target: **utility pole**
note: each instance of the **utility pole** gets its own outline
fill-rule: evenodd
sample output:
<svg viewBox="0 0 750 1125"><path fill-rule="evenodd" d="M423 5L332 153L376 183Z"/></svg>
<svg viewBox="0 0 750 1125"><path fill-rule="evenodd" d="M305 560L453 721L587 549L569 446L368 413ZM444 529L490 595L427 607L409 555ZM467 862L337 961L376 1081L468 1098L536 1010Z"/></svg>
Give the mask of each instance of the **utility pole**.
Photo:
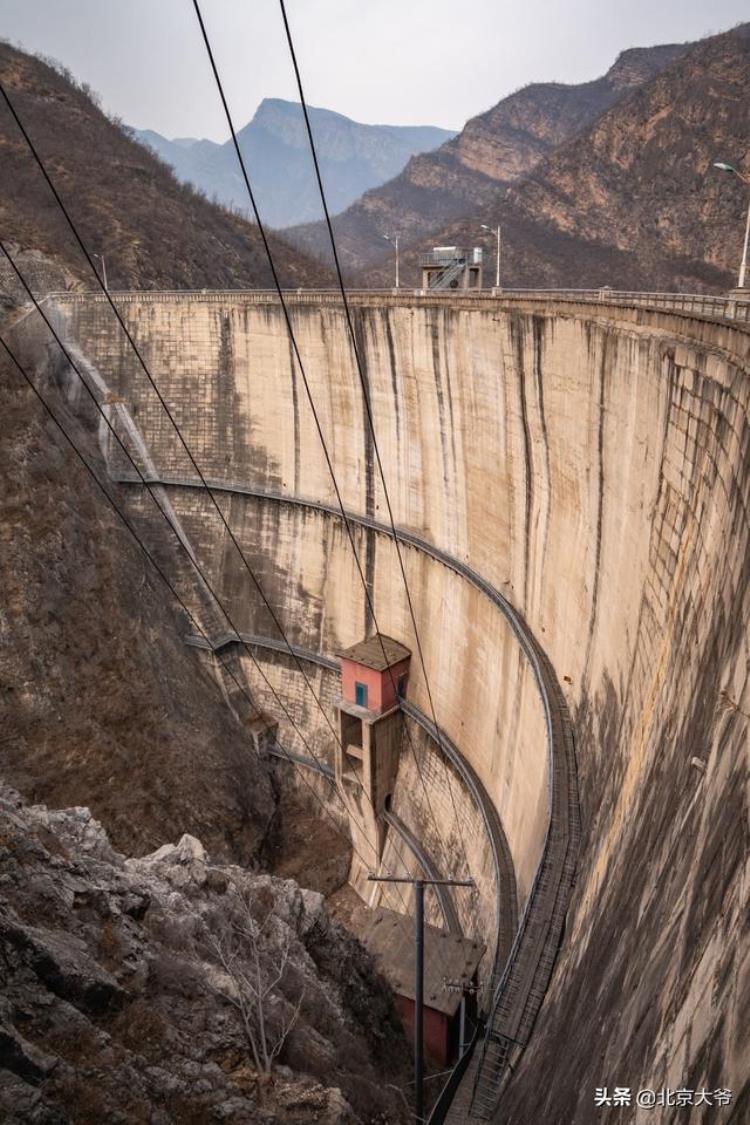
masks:
<svg viewBox="0 0 750 1125"><path fill-rule="evenodd" d="M391 243L395 248L395 288L398 289L400 284L399 277L399 244L400 234L397 233L392 237L388 235L383 235L383 238Z"/></svg>
<svg viewBox="0 0 750 1125"><path fill-rule="evenodd" d="M108 291L108 285L107 278L106 265L104 256L93 252L93 257L97 258L101 261L102 267L102 280L105 291Z"/></svg>
<svg viewBox="0 0 750 1125"><path fill-rule="evenodd" d="M424 1096L423 1092L424 1072L424 1052L423 1047L424 1027L424 886L444 885L451 886L476 887L473 880L457 880L447 879L389 876L378 876L370 874L367 880L376 882L410 884L415 888L415 988L414 1033L415 1103L415 1119L418 1125L424 1125Z"/></svg>
<svg viewBox="0 0 750 1125"><path fill-rule="evenodd" d="M500 266L501 244L501 226L499 223L495 231L496 235L496 273L495 288L500 288ZM480 224L482 229L492 232L492 228L485 224Z"/></svg>
<svg viewBox="0 0 750 1125"><path fill-rule="evenodd" d="M749 198L747 213L742 257L740 267L738 281L738 289L743 289L745 286L748 256L748 248L750 240L750 200ZM750 178L739 172L737 168L730 164L725 162L714 162L713 166L722 171L735 175L746 187L750 185Z"/></svg>

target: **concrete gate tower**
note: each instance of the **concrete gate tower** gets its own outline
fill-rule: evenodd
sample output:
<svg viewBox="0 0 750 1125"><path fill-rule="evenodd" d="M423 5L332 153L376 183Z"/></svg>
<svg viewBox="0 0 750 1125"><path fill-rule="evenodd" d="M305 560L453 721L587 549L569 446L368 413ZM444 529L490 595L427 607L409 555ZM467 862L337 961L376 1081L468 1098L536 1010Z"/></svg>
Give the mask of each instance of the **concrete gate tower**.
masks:
<svg viewBox="0 0 750 1125"><path fill-rule="evenodd" d="M382 815L393 789L398 768L403 719L398 700L406 694L411 653L404 645L386 635L376 634L339 653L341 665L341 696L337 701L340 743L336 748L335 767L337 787L349 815L354 851L349 881L364 901L369 902L378 892L376 885L367 882L368 872L377 870L382 857L386 828Z"/></svg>

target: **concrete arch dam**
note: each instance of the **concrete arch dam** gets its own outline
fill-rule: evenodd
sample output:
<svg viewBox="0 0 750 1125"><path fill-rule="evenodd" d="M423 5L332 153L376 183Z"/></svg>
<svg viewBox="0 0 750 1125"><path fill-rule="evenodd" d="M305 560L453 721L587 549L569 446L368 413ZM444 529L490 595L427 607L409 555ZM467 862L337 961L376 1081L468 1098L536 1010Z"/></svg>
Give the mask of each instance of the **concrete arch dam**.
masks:
<svg viewBox="0 0 750 1125"><path fill-rule="evenodd" d="M748 950L742 927L747 840L750 427L748 423L750 336L741 326L659 308L543 299L439 299L362 294L351 298L358 344L439 725L434 731L422 668L414 660L409 691L413 754L402 753L392 812L440 871L476 876L478 896L455 895L456 914L467 933L480 929L502 953L488 995L490 1033L479 1058L475 1114L509 1122L598 1120L593 1095L599 1086L728 1087L747 1106L747 1029L736 998L748 994ZM311 654L310 676L326 707L333 705L336 677L324 662L373 628L279 304L267 294L153 294L116 298L140 349L294 647ZM136 422L175 516L276 688L298 716L308 744L331 766L331 735L249 581L160 405L103 300L80 295L58 301L71 335ZM417 650L343 311L330 295L290 296L292 323L382 631ZM497 861L481 800L492 804L516 900L498 904ZM273 701L246 657L239 657L260 703L273 714ZM282 720L282 740L301 757L308 749ZM453 746L469 773L450 765L443 742ZM141 486L127 490L130 503L147 511ZM112 474L125 477L129 468L112 455Z"/></svg>

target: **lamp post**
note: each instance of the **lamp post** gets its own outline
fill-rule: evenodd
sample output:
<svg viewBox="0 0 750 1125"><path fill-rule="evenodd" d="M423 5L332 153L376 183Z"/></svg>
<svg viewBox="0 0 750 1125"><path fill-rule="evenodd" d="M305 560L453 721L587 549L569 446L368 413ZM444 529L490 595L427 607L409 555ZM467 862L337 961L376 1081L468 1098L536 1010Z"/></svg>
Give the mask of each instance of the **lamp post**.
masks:
<svg viewBox="0 0 750 1125"><path fill-rule="evenodd" d="M747 268L748 250L748 246L750 239L750 199L749 199L744 239L743 250L738 279L738 289L743 289L745 286L745 280ZM720 170L737 176L746 186L750 186L750 178L742 174L731 164L724 162L714 162L713 166Z"/></svg>
<svg viewBox="0 0 750 1125"><path fill-rule="evenodd" d="M108 283L107 278L106 265L104 256L96 253L92 252L92 256L100 260L101 261L103 278L102 277L104 289L108 291Z"/></svg>
<svg viewBox="0 0 750 1125"><path fill-rule="evenodd" d="M499 223L494 233L496 233L496 273L495 288L500 288L500 262L501 240L501 227ZM485 224L480 224L482 229L488 231L493 232L493 228Z"/></svg>
<svg viewBox="0 0 750 1125"><path fill-rule="evenodd" d="M381 236L395 247L396 260L395 265L395 288L399 288L399 242L400 234L395 234L393 237L386 235Z"/></svg>

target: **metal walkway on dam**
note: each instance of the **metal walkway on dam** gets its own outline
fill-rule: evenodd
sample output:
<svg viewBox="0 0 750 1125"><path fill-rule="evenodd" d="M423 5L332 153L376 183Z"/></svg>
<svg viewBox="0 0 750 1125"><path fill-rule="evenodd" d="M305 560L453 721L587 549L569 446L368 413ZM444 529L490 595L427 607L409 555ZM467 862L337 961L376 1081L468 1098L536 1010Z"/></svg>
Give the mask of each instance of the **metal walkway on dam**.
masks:
<svg viewBox="0 0 750 1125"><path fill-rule="evenodd" d="M464 394L494 411L491 417L496 431L505 442L506 477L487 458L468 463L473 476L460 477L463 487L467 487L467 514L497 530L473 543L460 527L443 519L440 483L444 483L447 497L449 476L440 474L440 445L436 442L437 492L401 502L397 522L392 526L362 512L376 510L371 494L359 482L348 490L345 510L313 497L328 496L325 486L314 479L315 458L310 456L309 435L302 430L306 475L302 478L294 467L294 477L289 467L291 458L284 459L289 446L270 440L268 432L259 433L259 449L266 457L277 455L282 468L273 472L236 452L238 435L246 433L242 428L234 434L235 461L225 454L233 451L219 444L214 450L207 438L204 448L208 458L203 479L167 470L177 468L180 460L173 456L164 428L153 408L134 391L135 409L131 421L137 418L158 445L149 453L150 463L139 459L146 468L145 481L137 475L114 470L110 463L110 477L130 489L137 485L141 493L145 484L148 490L167 497L167 506L173 506L176 525L184 517L194 528L201 551L211 549L210 534L203 535L204 501L190 498L206 490L232 499L220 502L237 517L237 527L247 525L247 541L257 550L273 551L273 539L259 538L277 532L279 528L298 535L309 552L317 537L338 549L343 537L337 532L318 535L320 528L327 526L328 521L349 521L367 533L361 538L370 551L374 573L385 590L393 582L389 567L393 567L394 550L380 543L378 537L404 546L404 556L411 556L410 572L424 575L425 602L421 612L429 612L430 598L444 598L444 603L452 608L470 607L472 616L455 616L453 628L480 621L486 625L483 637L502 636L502 644L523 656L524 677L529 668L540 700L541 711L533 689L535 711L527 730L533 732L525 745L543 747L543 729L547 732L548 821L537 871L529 861L521 883L524 891L531 885L515 918L510 911L500 911L490 999L483 1036L478 1039L470 1065L458 1088L450 1091L455 1096L452 1108L441 1098L441 1116L434 1119L457 1124L468 1119L490 1120L498 1109L498 1100L503 1093L510 1107L518 1082L505 1088L528 1044L551 980L566 925L581 836L577 769L573 732L565 695L580 708L577 733L582 748L582 780L590 818L592 793L599 794L597 787L610 783L615 792L607 798L620 804L593 807L603 808L598 826L606 834L597 846L604 857L593 876L584 864L580 875L581 887L574 900L576 910L571 930L580 944L579 914L582 909L593 910L607 871L606 862L617 862L614 844L620 829L630 832L630 823L623 814L628 808L622 793L632 793L631 764L635 755L618 758L618 772L592 770L592 761L599 765L599 758L591 756L609 752L609 712L596 718L598 725L588 730L587 693L590 685L579 673L582 667L591 675L590 651L595 651L595 672L599 678L597 691L610 673L610 658L616 690L629 700L632 685L636 722L643 721L639 716L650 713L657 691L661 691L672 664L667 659L668 646L673 640L670 629L659 627L662 619L656 612L663 592L669 613L680 604L674 584L685 572L678 568L683 523L679 513L684 507L695 531L695 551L704 550L700 533L703 510L691 491L694 482L707 481L709 490L714 482L732 509L743 507L742 490L737 487L735 460L745 456L747 450L747 427L742 431L742 417L737 414L742 404L736 370L747 372L750 357L750 303L701 295L612 293L611 291L512 291L455 297L405 291L352 294L352 306L388 310L385 314L361 319L371 334L383 324L382 341L391 326L398 324L400 335L395 335L402 363L409 360L408 349L418 331L428 345L418 372L423 381L418 385L423 398L407 401L404 386L398 385L404 397L399 404L393 368L388 368L389 357L384 344L373 346L373 378L377 374L379 395L384 402L383 425L393 418L391 434L399 435L398 455L401 454L399 424L406 436L415 441L409 422L403 423L404 401L422 426L425 395L443 395L449 385L446 360L445 386L434 375L439 367L435 358L429 359L429 330L440 331L448 324L464 334L459 340L465 351L450 352L450 363L456 365L456 357L469 359L465 369L468 390ZM494 727L471 727L468 710L465 732L451 704L464 684L455 691L445 670L454 666L447 662L442 670L443 722L457 741L450 742L445 729L436 727L434 711L431 718L404 700L403 711L427 736L461 778L463 793L471 793L493 851L498 906L513 883L513 862L499 813L509 816L504 826L510 835L514 831L511 807L499 786L492 798L467 760L477 747L489 747L495 730L499 736L503 733L494 716L509 713L495 708L490 712ZM612 522L615 504L610 504L610 492L617 498L618 517L625 509L620 478L628 475L621 472L618 462L607 461L620 453L620 441L630 457L630 471L635 474L638 456L648 452L659 473L659 491L653 501L644 484L640 492L634 491L633 510L643 524L643 540L637 540L644 566L656 557L656 573L649 573L645 587L641 576L632 581L635 592L627 606L629 618L622 611L624 630L629 633L631 620L634 623L632 643L629 634L624 645L625 655L603 651L601 640L591 641L596 629L602 499L607 489L609 531L605 531L602 572L606 575L606 601L603 593L599 602L599 622L612 623L620 608L612 605L612 589L619 593L631 578L623 575L619 560L612 558L612 543L619 539ZM160 317L168 328L179 332L179 320L196 317L202 333L209 326L212 348L219 336L218 327L234 325L241 350L242 331L253 325L260 356L275 354L266 343L273 336L274 314L269 311L279 299L272 293L115 294L118 304L144 304L142 311L133 309L133 321L155 331ZM338 664L331 654L336 645L338 619L333 609L320 627L313 613L309 625L302 616L293 645L266 635L266 623L252 614L241 620L249 625L249 631L223 634L217 622L209 631L210 642L193 641L198 646L216 652L238 642L267 652L285 655L316 665L324 674L335 674ZM553 461L558 504L565 485L580 485L574 475L581 468L570 457L573 442L560 441L567 410L579 410L581 422L572 428L574 438L591 442L590 457L579 474L593 480L575 499L581 520L589 519L591 540L581 547L560 534L560 525L566 520L583 534L575 512L562 505L562 518L556 510L552 523L545 526L548 517L542 501L537 501L536 518L544 530L540 547L535 541L529 554L528 536L532 510L527 479L524 507L523 473L528 478L536 470L540 496L545 490L551 491L550 455L561 463ZM177 365L178 393L187 395L185 399L177 399L191 425L197 419L200 427L195 433L203 440L211 427L203 427L202 418L214 416L199 413L219 400L210 389L204 400L193 402L191 378L200 380L206 358L214 364L213 353L201 343L191 350L192 369L174 362L174 344L165 371L168 378ZM503 533L509 529L492 504L477 505L476 511L468 506L468 489L470 483L476 495L485 480L501 481L503 506L514 504L514 494L519 496L516 525L519 529L517 554L508 554L517 569L505 568ZM121 385L117 387L117 414L128 414L129 389L125 364L96 315L89 311L81 316L84 329L92 334L92 344L104 342L105 355ZM259 383L251 384L244 367L237 368L246 382L215 378L215 386L226 386L237 399L250 388L256 397L249 401L266 409L266 404L276 400L279 378L285 378L286 370L269 364L265 384L257 374L257 355L255 368L249 368ZM432 859L435 854L399 816L389 814L388 825L424 870L441 866ZM294 292L288 295L291 308L341 308L340 297L336 293ZM480 364L488 355L492 364L504 364L501 369L510 389L498 401L485 399L485 387L493 385L494 369ZM559 1016L558 982L567 980L570 951L563 947L561 973L556 977L545 1011L552 1023ZM339 605L335 588L301 578L299 589L291 592L298 599L307 591L318 600L326 593L331 597L331 605ZM548 446L541 402L533 403L537 378L541 386L541 341L550 352L545 352L545 380L543 389L552 439ZM299 313L300 327L328 331L338 314ZM492 657L502 650L488 643L481 653L482 689L492 691ZM683 620L690 620L693 608L708 605L708 587L697 583L694 598L674 628L674 636L679 636ZM643 440L644 434L636 426L644 420L636 417L636 411L659 416L658 434L651 445ZM706 446L713 411L719 414L720 449L707 448L695 457L689 452L694 445L698 450ZM512 398L518 388L512 383L517 376L522 393L532 395L532 405L541 418L532 418L537 429L530 436L525 401ZM524 1074L531 1060L537 1060L540 1040L544 1045L547 1025L540 1022L531 1047L524 1056ZM302 754L281 754L303 769L316 769L329 778L331 766L314 763ZM280 550L275 564L279 574L290 573L299 556ZM515 581L521 613L497 588L507 577ZM520 566L526 583L527 563L539 564L535 552L540 552L545 570L540 563L536 576L522 590L517 584ZM348 431L339 454L345 466L353 449L356 460L368 451L357 448ZM500 614L512 634L513 644L508 645L507 631L481 610L481 597ZM58 303L71 307L102 301L87 295L64 295ZM516 449L508 448L507 415L517 412ZM333 385L335 368L320 362L319 389L323 391L329 376ZM551 628L550 600L563 606L556 635ZM478 312L480 316L445 317L432 309ZM466 419L471 420L470 409L457 416L463 432L475 436ZM447 407L443 416L432 404L434 420L453 426L453 414L449 420ZM575 583L559 586L557 579L568 574L566 567L570 557L570 574L578 575ZM583 354L596 361L575 381ZM430 530L423 533L434 537L436 542L398 525L408 521L410 526ZM332 547L319 555L325 567L330 559L339 564ZM544 786L541 762L530 755L525 761L534 762L536 775ZM544 824L541 821L534 852L534 863L541 847ZM491 787L495 777L504 779L505 773L483 774L485 784ZM449 898L442 904L446 925L451 928ZM560 679L564 670L567 684L576 683L564 696ZM184 303L194 309L172 313L168 307ZM572 375L562 365L563 346L572 341L570 350L564 355ZM291 444L299 460L302 456L296 446L300 431L295 430ZM418 449L416 463L407 459L398 463L407 470L413 462L422 467ZM514 366L522 339L528 351ZM528 456L532 439L539 442L540 452ZM481 696L471 695L474 712L482 706ZM297 516L282 513L286 507L310 514ZM313 552L308 573L315 574L314 565L321 565ZM553 591L547 603L537 593L543 589ZM644 659L645 673L635 659L642 659L638 645L647 653ZM493 323L500 315L508 313L499 331ZM342 606L351 614L352 600L342 598ZM275 656L268 662L279 666L281 676L284 666ZM395 411L388 396L392 377ZM581 657L571 655L571 666L567 666L568 653L575 653L577 644ZM605 363L614 351L619 365ZM574 404L570 384L582 398ZM255 422L248 411L244 419L249 419L247 434ZM504 760L499 755L491 759L493 768ZM659 749L671 752L661 735ZM163 302L166 309L154 310L149 305ZM455 553L446 552L436 543L448 544ZM633 392L645 389L649 393L638 399ZM224 567L224 556L217 556L216 566ZM233 414L220 425L225 427L232 424ZM514 843L523 864L525 853ZM727 372L722 381L716 377L716 371ZM647 689L652 693L647 698L637 694ZM299 495L306 486L313 496ZM586 600L593 589L591 610ZM239 357L240 364L248 361L244 352ZM457 577L441 578L447 570ZM613 891L606 882L604 889L608 896ZM335 385L340 395L343 378ZM415 374L408 367L404 379ZM322 674L318 682L331 684ZM489 904L491 890L483 890ZM398 406L402 409L402 421L399 423ZM268 414L275 423L280 415ZM216 372L225 374L224 368L216 366ZM546 645L541 647L546 625ZM240 403L244 410L248 404L247 398ZM582 633L575 623L580 616ZM354 618L362 611L356 604ZM463 560L472 558L475 568ZM648 646L655 644L655 657ZM481 875L486 878L483 858ZM467 462L458 462L462 472ZM331 570L338 578L344 572ZM496 520L490 524L486 512ZM690 566L698 566L691 555ZM468 736L469 729L481 733ZM597 504L599 505L599 526L597 526ZM181 530L177 535L190 540ZM645 437L650 438L650 429L645 430ZM530 718L524 711L523 723ZM488 858L486 872L492 869ZM487 764L480 759L480 770ZM457 411L465 405L458 401ZM200 311L204 303L209 311ZM268 419L262 415L268 431ZM399 624L398 613L392 619ZM330 359L323 350L323 360ZM618 742L617 753L623 754Z"/></svg>
<svg viewBox="0 0 750 1125"><path fill-rule="evenodd" d="M534 672L546 716L549 764L549 823L543 851L524 910L518 924L508 904L515 901L515 890L510 889L513 865L495 808L463 756L443 731L437 731L430 719L410 702L402 701L403 710L422 726L441 749L445 750L481 809L493 850L498 888L498 943L494 955L490 989L491 1001L479 1059L474 1063L475 1081L473 1116L487 1120L496 1101L512 1048L526 1044L550 980L574 875L580 838L575 756L571 722L560 686L549 661L520 614L503 595L472 568L410 532L396 528L399 541L425 553L478 588L505 617ZM259 490L250 485L205 478L211 490L312 509L331 518L342 519L339 509L315 501ZM332 670L339 662L307 649L259 636L226 634L211 640L214 652L236 640L296 656ZM146 483L157 487L203 489L204 485L198 478L146 474ZM393 538L391 526L369 517L347 511L347 519L380 534ZM143 487L139 476L120 472L112 474L116 482ZM189 641L197 647L206 647L199 637Z"/></svg>

